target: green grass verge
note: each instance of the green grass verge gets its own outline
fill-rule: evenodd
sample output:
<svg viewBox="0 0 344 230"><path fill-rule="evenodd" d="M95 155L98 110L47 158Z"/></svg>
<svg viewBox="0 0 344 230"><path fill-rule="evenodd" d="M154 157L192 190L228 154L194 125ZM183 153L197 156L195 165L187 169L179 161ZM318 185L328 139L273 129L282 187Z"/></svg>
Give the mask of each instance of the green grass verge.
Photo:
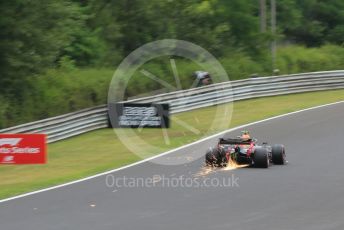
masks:
<svg viewBox="0 0 344 230"><path fill-rule="evenodd" d="M0 198L4 198L47 187L78 179L135 162L141 159L141 158L130 152L120 141L114 133L112 129L103 129L84 134L67 140L51 144L48 146L49 158L47 165L0 165ZM160 129L145 129L136 133L141 136L144 140L162 148L158 149L151 148L147 150L151 155L189 143L194 141L205 135L220 131L227 127L233 127L266 118L302 109L328 103L344 100L344 90L336 90L332 91L327 91L261 98L235 102L231 122L228 116L224 116L216 122L220 123L222 128L214 129L209 131L208 128L213 120L216 107L209 107L173 115L173 117L188 123L199 130L199 134L194 133L183 126L173 123L171 128L167 130L170 140L170 144L166 146ZM134 138L129 137L127 141L136 143ZM226 107L226 104L219 107Z"/></svg>

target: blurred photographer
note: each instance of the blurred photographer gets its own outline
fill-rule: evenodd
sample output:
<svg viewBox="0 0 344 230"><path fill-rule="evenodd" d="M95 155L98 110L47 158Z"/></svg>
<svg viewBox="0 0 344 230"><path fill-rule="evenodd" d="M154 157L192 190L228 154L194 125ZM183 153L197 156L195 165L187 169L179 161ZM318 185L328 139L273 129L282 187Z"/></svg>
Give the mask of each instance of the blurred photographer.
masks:
<svg viewBox="0 0 344 230"><path fill-rule="evenodd" d="M196 87L199 87L212 84L212 79L209 73L204 71L196 71L193 73L193 77L196 78L196 83L197 81Z"/></svg>

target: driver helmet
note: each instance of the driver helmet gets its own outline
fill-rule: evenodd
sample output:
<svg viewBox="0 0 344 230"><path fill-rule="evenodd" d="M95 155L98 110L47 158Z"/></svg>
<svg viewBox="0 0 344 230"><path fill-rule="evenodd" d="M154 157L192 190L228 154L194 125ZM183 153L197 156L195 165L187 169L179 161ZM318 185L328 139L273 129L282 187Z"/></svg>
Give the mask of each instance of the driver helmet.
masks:
<svg viewBox="0 0 344 230"><path fill-rule="evenodd" d="M246 131L242 131L241 139L246 140L250 139L250 135L248 131L244 130Z"/></svg>

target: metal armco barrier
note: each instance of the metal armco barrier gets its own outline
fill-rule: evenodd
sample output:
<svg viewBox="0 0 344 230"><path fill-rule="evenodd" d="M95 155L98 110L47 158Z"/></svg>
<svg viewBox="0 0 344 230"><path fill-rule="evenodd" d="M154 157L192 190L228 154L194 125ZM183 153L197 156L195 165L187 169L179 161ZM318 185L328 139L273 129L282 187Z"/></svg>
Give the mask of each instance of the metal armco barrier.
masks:
<svg viewBox="0 0 344 230"><path fill-rule="evenodd" d="M170 107L171 113L177 113L219 104L246 99L287 94L296 93L344 88L344 70L317 72L308 73L254 78L214 84L203 87L172 92L149 97L145 97L127 101L127 102L144 103L169 103ZM51 143L94 130L109 127L108 121L107 104L67 114L42 120L21 125L0 130L0 133L44 133L48 135L48 142Z"/></svg>

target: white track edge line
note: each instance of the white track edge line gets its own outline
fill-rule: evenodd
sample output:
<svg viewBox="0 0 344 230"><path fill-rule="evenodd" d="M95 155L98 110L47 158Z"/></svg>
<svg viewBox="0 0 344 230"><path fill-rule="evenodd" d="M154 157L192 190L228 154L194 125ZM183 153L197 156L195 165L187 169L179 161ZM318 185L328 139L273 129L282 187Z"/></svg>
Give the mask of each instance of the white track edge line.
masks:
<svg viewBox="0 0 344 230"><path fill-rule="evenodd" d="M313 110L320 108L326 107L342 103L344 103L344 101L340 101L317 106L304 109L284 114L279 115L261 120L242 125L235 127L207 137L203 138L199 140L179 147L157 155L149 158L144 159L140 161L118 168L101 173L81 179L58 185L35 191L4 199L0 200L0 203L2 203L13 200L29 196L48 191L64 187L78 183L96 178L102 176L122 170L141 164L177 151L202 142L213 138L217 136L225 134L225 133L234 131L248 126L257 124L276 119L284 117L303 112Z"/></svg>

